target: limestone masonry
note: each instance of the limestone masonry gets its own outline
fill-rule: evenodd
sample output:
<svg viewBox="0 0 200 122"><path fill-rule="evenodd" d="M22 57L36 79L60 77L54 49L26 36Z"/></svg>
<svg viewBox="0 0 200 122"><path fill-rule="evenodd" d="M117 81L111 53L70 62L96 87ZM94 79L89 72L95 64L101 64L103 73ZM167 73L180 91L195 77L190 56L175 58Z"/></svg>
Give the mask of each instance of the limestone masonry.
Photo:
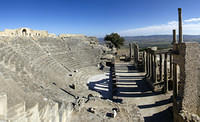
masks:
<svg viewBox="0 0 200 122"><path fill-rule="evenodd" d="M172 45L170 49L160 49L157 47L150 47L141 50L136 43L129 43L129 48L118 50L109 41L104 45L98 43L97 37L90 37L80 34L61 34L57 36L42 30L33 30L28 28L8 29L0 33L0 122L145 122L200 122L200 44L197 42L184 42L182 30L182 11L180 7L178 10L179 30L179 40L176 39L176 30L173 30Z"/></svg>
<svg viewBox="0 0 200 122"><path fill-rule="evenodd" d="M50 33L47 32L49 31L41 30L33 30L29 28L25 27L21 28L15 29L5 29L4 31L0 31L0 36L9 36L13 37L16 36L31 37L57 37L56 34ZM61 38L76 37L81 37L83 38L87 36L80 34L61 34L57 36Z"/></svg>
<svg viewBox="0 0 200 122"><path fill-rule="evenodd" d="M10 30L6 29L5 31L0 33L0 121L3 122L76 122L91 122L95 121L99 122L104 121L119 121L123 122L127 120L130 121L136 120L136 122L143 122L144 118L140 114L139 109L135 104L127 105L123 105L119 103L115 103L108 99L106 100L100 98L104 97L99 93L89 89L91 83L87 80L92 76L104 74L102 68L107 67L102 59L106 54L109 49L103 45L99 45L96 37L88 37L83 35L65 34L58 35L50 34L46 31L38 31L25 28L19 28L21 29ZM129 105L129 109L124 109ZM133 110L135 114L131 114Z"/></svg>

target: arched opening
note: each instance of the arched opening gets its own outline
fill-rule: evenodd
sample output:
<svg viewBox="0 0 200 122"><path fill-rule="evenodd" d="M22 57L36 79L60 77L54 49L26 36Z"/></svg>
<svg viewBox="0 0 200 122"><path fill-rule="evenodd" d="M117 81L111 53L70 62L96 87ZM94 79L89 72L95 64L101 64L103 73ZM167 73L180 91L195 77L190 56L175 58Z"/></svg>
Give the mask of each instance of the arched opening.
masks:
<svg viewBox="0 0 200 122"><path fill-rule="evenodd" d="M27 30L25 29L22 30L22 34L24 37L27 33Z"/></svg>

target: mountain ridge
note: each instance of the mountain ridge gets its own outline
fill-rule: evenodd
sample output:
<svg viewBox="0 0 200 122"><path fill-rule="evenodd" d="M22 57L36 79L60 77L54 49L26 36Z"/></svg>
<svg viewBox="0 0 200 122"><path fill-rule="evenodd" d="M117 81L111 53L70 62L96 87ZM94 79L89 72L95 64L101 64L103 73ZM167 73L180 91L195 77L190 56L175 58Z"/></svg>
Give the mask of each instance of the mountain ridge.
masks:
<svg viewBox="0 0 200 122"><path fill-rule="evenodd" d="M173 35L150 35L146 36L121 36L124 37L126 41L130 42L134 41L138 42L141 41L143 42L144 41L169 41L171 42L173 37L171 36ZM183 35L183 40L186 41L196 41L200 42L200 35ZM104 40L104 38L98 38L100 42ZM178 34L177 36L177 41L178 39Z"/></svg>

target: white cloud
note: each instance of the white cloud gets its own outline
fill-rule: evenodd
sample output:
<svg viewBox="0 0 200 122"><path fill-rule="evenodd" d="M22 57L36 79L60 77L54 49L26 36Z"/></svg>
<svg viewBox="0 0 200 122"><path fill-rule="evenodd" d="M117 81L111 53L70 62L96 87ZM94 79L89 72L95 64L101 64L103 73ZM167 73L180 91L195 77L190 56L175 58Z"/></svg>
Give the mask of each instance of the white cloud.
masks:
<svg viewBox="0 0 200 122"><path fill-rule="evenodd" d="M151 35L157 35L172 34L172 30L175 29L176 29L178 33L178 22L176 21L171 21L166 24L158 25L149 26L140 28L130 29L119 32L120 35L125 36L134 36ZM195 35L200 35L200 23L197 23L197 20L199 19L190 18L192 19L184 20L183 27L183 32L184 34Z"/></svg>
<svg viewBox="0 0 200 122"><path fill-rule="evenodd" d="M177 26L178 25L178 21L171 21L167 23L169 24L167 25Z"/></svg>
<svg viewBox="0 0 200 122"><path fill-rule="evenodd" d="M191 19L189 19L183 21L187 23L194 22L200 22L200 18L189 18Z"/></svg>

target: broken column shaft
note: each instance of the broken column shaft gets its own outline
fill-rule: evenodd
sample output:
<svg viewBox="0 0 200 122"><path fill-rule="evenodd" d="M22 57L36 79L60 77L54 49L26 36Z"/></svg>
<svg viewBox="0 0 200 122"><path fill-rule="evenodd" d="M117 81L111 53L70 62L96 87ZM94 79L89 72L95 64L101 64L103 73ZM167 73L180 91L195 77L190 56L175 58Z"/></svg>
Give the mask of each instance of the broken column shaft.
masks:
<svg viewBox="0 0 200 122"><path fill-rule="evenodd" d="M178 13L179 19L178 17L179 21L179 43L182 43L183 41L182 28L182 9L180 8L178 8Z"/></svg>
<svg viewBox="0 0 200 122"><path fill-rule="evenodd" d="M176 30L174 28L173 33L173 40L172 44L176 44L177 43L176 36Z"/></svg>

